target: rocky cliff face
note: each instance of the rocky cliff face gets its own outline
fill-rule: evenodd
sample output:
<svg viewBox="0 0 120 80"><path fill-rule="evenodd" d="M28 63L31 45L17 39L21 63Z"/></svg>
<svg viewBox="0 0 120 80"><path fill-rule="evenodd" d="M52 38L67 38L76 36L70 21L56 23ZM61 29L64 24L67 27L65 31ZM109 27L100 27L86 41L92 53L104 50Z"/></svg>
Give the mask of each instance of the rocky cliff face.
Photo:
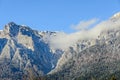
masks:
<svg viewBox="0 0 120 80"><path fill-rule="evenodd" d="M17 76L13 74L19 74L18 76L23 74L26 75L30 70L36 73L34 74L37 75L43 75L47 73L51 70L53 69L56 64L58 59L59 59L60 55L63 52L61 51L57 51L59 52L58 55L55 51L56 54L53 54L53 52L51 52L51 50L48 44L43 41L43 35L38 34L41 33L41 34L44 32L40 32L33 30L26 26L17 25L13 22L11 22L6 25L5 26L3 31L0 31L0 67L3 68L0 72L1 73L0 76L2 78L8 78L9 75L9 77L13 77Z"/></svg>

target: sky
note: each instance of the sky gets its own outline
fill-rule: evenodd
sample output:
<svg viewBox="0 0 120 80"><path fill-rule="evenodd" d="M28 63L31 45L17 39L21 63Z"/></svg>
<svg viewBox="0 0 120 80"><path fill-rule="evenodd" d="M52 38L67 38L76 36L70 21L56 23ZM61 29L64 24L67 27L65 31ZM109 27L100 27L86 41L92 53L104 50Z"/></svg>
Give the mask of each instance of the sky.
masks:
<svg viewBox="0 0 120 80"><path fill-rule="evenodd" d="M75 25L79 25L79 23L90 20L94 23L94 19L98 19L100 21L108 19L110 17L114 14L118 12L120 12L120 0L0 0L0 29L3 29L5 24L9 23L10 22L15 22L16 24L25 25L26 25L32 28L33 29L41 31L47 31L45 30L52 31L63 31L67 33L71 33L75 31L71 26Z"/></svg>

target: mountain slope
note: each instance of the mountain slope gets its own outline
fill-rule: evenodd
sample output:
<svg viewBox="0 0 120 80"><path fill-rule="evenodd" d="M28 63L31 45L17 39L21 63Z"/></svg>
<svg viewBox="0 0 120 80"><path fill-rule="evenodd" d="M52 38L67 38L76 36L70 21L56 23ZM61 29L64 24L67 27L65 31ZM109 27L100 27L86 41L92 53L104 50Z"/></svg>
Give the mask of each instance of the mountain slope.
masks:
<svg viewBox="0 0 120 80"><path fill-rule="evenodd" d="M75 44L78 46L71 46L70 50L64 54L63 54L61 58L64 60L58 59L62 61L68 59L66 60L68 61L61 65L58 60L58 63L55 69L50 72L47 77L47 80L56 80L54 79L61 80L76 80L74 79L83 80L92 80L92 78L94 78L98 80L109 80L111 75L115 74L117 75L117 76L118 80L120 75L119 73L117 74L116 73L120 71L120 37L120 26L119 24L117 28L115 28L109 29L101 32L96 39L88 40L87 41L83 40L81 44L81 41L77 41L79 42ZM115 16L110 19L110 20L114 22L115 25L117 20L118 21L120 22L120 18L119 16ZM94 44L90 44L93 40ZM71 56L69 58L69 55L73 55ZM82 51L81 49L82 46ZM113 19L114 17L114 21ZM88 44L89 42L89 46ZM71 52L72 50L72 54Z"/></svg>
<svg viewBox="0 0 120 80"><path fill-rule="evenodd" d="M60 56L59 52L60 53L63 53L59 51L58 55L56 52L56 54L52 53L50 48L49 45L44 42L42 38L42 35L39 35L39 32L33 30L28 27L19 25L14 24L16 23L11 22L6 25L5 26L4 30L0 32L0 44L1 42L0 49L0 67L3 68L0 72L1 73L0 77L4 79L5 78L11 78L13 79L16 75L13 74L22 75L27 75L29 73L29 69L30 70L35 73L34 74L35 76L42 75L46 74L47 73L51 70L53 69L56 64L57 60L58 60Z"/></svg>
<svg viewBox="0 0 120 80"><path fill-rule="evenodd" d="M118 73L116 73L120 71L120 28L117 30L111 30L113 31L108 33L110 34L103 35L109 37L105 39L105 41L102 40L103 38L100 38L99 41L100 44L97 44L85 49L85 50L82 51L76 54L75 50L71 50L75 52L74 53L73 56L63 65L59 67L61 68L57 68L56 67L57 71L52 73L48 75L47 80L67 80L65 79L69 80L73 80L78 78L78 80L92 80L92 76L93 77L98 80L109 80L110 76L113 74L117 74L118 80L120 75L119 73ZM100 36L102 37L102 35ZM112 36L113 35L115 36Z"/></svg>

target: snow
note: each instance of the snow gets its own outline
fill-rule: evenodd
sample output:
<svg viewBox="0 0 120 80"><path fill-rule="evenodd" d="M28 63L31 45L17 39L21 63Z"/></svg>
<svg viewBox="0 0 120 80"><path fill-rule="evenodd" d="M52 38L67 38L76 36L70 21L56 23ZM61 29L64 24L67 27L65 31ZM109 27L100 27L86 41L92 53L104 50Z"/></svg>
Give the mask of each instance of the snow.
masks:
<svg viewBox="0 0 120 80"><path fill-rule="evenodd" d="M114 17L119 17L120 16L120 12L119 12L115 14L114 13Z"/></svg>
<svg viewBox="0 0 120 80"><path fill-rule="evenodd" d="M112 18L120 18L120 12L119 12L115 14L110 18L114 19Z"/></svg>

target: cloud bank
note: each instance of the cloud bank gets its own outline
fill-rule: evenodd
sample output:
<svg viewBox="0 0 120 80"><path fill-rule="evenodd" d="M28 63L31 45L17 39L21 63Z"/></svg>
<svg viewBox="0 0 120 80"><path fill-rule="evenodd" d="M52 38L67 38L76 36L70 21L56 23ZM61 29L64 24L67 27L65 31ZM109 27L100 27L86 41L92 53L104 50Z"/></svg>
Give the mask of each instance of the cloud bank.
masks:
<svg viewBox="0 0 120 80"><path fill-rule="evenodd" d="M56 36L54 36L48 37L48 39L50 41L48 41L51 47L51 48L56 49L62 49L64 50L68 48L74 44L79 40L83 40L87 39L91 40L89 39L96 39L99 35L101 33L104 31L115 29L120 28L120 17L118 18L110 18L109 20L103 21L97 24L91 28L86 30L86 28L87 28L92 25L96 23L97 19L92 19L88 21L81 21L79 24L75 26L74 24L74 28L76 29L81 31L79 31L69 34L67 34L63 32L58 32L57 31Z"/></svg>

